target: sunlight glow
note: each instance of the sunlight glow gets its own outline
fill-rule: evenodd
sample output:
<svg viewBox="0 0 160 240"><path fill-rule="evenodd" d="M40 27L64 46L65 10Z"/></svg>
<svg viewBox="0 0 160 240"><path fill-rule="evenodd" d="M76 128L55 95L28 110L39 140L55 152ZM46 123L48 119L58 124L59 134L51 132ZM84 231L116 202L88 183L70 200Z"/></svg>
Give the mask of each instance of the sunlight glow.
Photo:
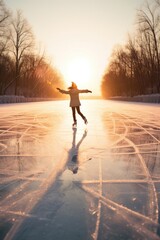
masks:
<svg viewBox="0 0 160 240"><path fill-rule="evenodd" d="M64 75L67 85L70 85L72 81L76 83L78 86L78 88L86 88L91 82L92 74L92 70L90 62L85 58L75 58L77 59L73 59L71 62L70 61L66 67L65 76Z"/></svg>

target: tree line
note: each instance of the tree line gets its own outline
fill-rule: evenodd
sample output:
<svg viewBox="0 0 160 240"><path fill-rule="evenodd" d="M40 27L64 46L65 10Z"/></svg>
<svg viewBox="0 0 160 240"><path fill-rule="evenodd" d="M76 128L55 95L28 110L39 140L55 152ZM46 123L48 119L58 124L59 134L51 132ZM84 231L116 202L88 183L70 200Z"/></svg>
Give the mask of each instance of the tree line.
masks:
<svg viewBox="0 0 160 240"><path fill-rule="evenodd" d="M117 46L113 51L107 68L105 72L103 77L101 86L102 94L105 98L116 96L131 96L145 94L160 93L160 0L154 0L151 5L146 1L145 6L137 11L136 22L137 27L135 33L131 36L129 35L127 42L123 45Z"/></svg>
<svg viewBox="0 0 160 240"><path fill-rule="evenodd" d="M59 96L59 94L56 90L56 86L63 87L63 80L60 74L57 69L53 67L50 61L46 55L37 49L35 39L31 27L26 19L20 10L18 10L14 17L12 12L8 10L8 9L3 0L0 0L0 95L10 94L11 95L22 95L28 97L52 97Z"/></svg>

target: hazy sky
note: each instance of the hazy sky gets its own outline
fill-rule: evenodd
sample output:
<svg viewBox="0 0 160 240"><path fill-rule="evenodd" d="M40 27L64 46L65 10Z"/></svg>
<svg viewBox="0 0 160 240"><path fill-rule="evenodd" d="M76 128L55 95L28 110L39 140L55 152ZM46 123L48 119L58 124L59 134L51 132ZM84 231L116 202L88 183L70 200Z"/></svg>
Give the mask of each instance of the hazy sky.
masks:
<svg viewBox="0 0 160 240"><path fill-rule="evenodd" d="M146 0L6 0L6 5L13 11L21 9L25 17L31 25L38 44L45 48L47 55L51 57L53 63L63 75L68 84L74 80L79 84L80 88L91 88L96 95L100 92L100 84L102 76L107 65L108 60L113 48L117 44L122 44L126 42L127 34L133 31L136 15L136 10L141 8L145 1Z"/></svg>

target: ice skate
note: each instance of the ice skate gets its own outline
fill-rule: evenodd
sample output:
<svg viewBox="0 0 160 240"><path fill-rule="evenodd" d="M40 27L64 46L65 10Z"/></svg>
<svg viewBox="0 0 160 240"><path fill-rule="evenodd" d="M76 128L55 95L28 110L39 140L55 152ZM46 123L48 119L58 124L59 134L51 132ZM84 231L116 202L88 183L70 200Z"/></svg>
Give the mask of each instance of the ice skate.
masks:
<svg viewBox="0 0 160 240"><path fill-rule="evenodd" d="M72 124L72 128L77 128L77 122L75 122Z"/></svg>

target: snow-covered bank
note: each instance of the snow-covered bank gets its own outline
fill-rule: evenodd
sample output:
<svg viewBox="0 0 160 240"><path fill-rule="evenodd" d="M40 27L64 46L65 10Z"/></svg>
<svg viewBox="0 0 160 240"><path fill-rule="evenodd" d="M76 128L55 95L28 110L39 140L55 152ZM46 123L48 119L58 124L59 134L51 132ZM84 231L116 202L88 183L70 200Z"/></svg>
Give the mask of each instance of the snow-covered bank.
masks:
<svg viewBox="0 0 160 240"><path fill-rule="evenodd" d="M56 100L60 100L60 98L40 98L26 97L22 96L6 95L2 95L4 96L0 96L0 104L11 103L15 103L32 102L50 101ZM149 95L140 95L131 97L123 96L119 96L108 98L111 100L128 101L137 102L160 103L160 94L151 94ZM98 98L99 100L99 97L96 97L96 99Z"/></svg>
<svg viewBox="0 0 160 240"><path fill-rule="evenodd" d="M53 98L35 98L20 96L16 96L12 95L14 96L8 95L3 95L5 96L0 96L0 104L7 103L15 103L30 102L34 102L47 101L56 100Z"/></svg>
<svg viewBox="0 0 160 240"><path fill-rule="evenodd" d="M128 101L138 102L142 102L155 103L160 103L160 94L152 94L148 95L141 95L130 97L120 96L109 98L112 100Z"/></svg>

